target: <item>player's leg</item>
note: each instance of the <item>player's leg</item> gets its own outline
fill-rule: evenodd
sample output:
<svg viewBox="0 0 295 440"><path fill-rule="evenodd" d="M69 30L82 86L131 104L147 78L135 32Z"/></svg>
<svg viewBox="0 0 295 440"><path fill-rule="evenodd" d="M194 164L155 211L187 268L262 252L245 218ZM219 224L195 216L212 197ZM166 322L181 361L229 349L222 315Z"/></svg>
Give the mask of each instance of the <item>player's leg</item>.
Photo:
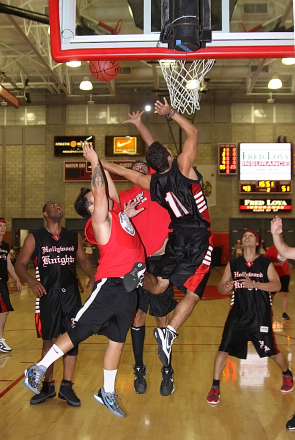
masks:
<svg viewBox="0 0 295 440"><path fill-rule="evenodd" d="M213 379L212 386L207 396L207 402L214 405L219 403L220 399L220 378L223 371L225 367L228 355L228 352L218 351L215 356L214 363L213 375Z"/></svg>
<svg viewBox="0 0 295 440"><path fill-rule="evenodd" d="M103 363L104 373L104 384L94 396L95 400L102 404L106 406L107 408L112 414L122 418L125 417L125 413L120 407L117 401L117 395L115 391L115 381L118 368L120 362L121 354L125 343L116 342L109 340L107 348L105 354Z"/></svg>
<svg viewBox="0 0 295 440"><path fill-rule="evenodd" d="M163 365L161 369L162 377L160 388L160 394L163 396L167 396L171 395L174 391L175 390L174 379L174 371L171 364L172 360L172 351L170 354L170 361L168 366ZM170 321L170 318L168 313L167 315L166 315L162 317L156 317L158 328L165 328L169 325Z"/></svg>
<svg viewBox="0 0 295 440"><path fill-rule="evenodd" d="M292 391L293 389L293 375L292 371L288 368L286 360L284 355L280 352L278 354L271 356L270 356L276 363L280 368L282 370L283 378L283 383L281 388L281 392L283 393L287 393Z"/></svg>
<svg viewBox="0 0 295 440"><path fill-rule="evenodd" d="M77 358L77 347L75 347L63 356L63 362L63 379L62 379L58 396L61 400L66 400L69 405L77 407L81 406L81 401L77 396L72 386L73 386L72 377L73 379L74 371L76 366Z"/></svg>
<svg viewBox="0 0 295 440"><path fill-rule="evenodd" d="M4 329L6 321L8 314L8 312L2 312L4 313L0 313L0 352L2 352L6 353L11 351L12 350L5 341L5 340L3 337Z"/></svg>
<svg viewBox="0 0 295 440"><path fill-rule="evenodd" d="M135 314L131 327L131 333L133 352L135 361L134 370L135 377L133 387L137 394L144 394L147 388L145 377L147 373L146 367L143 361L143 354L145 334L145 326L146 312L140 309L138 309ZM140 289L141 293L143 290L143 300L140 298L139 300L141 308L145 307L143 301L147 297L148 302L148 295L145 295L143 289Z"/></svg>
<svg viewBox="0 0 295 440"><path fill-rule="evenodd" d="M280 291L281 295L282 313L282 319L285 320L290 320L290 318L287 313L288 301L288 293L286 292Z"/></svg>
<svg viewBox="0 0 295 440"><path fill-rule="evenodd" d="M149 291L155 295L158 295L162 293L167 289L169 285L169 281L168 279L164 279L158 276L157 277L152 274L148 273L146 273L143 282L143 288Z"/></svg>
<svg viewBox="0 0 295 440"><path fill-rule="evenodd" d="M44 402L48 399L56 396L55 386L55 382L53 380L53 368L54 364L51 364L46 371L42 385L40 393L34 396L30 399L30 403L34 405L35 404L39 404ZM43 340L42 353L41 358L43 358L48 352L56 341L56 338L49 340Z"/></svg>

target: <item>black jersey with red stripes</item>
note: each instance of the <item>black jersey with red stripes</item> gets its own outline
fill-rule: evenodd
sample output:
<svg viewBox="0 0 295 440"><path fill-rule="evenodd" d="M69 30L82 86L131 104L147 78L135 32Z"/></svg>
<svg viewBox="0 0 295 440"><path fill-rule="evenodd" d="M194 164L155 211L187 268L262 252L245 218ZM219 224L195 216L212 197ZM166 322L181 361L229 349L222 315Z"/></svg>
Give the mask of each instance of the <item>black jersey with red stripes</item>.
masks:
<svg viewBox="0 0 295 440"><path fill-rule="evenodd" d="M3 241L1 242L0 243L0 280L5 283L8 281L7 261L7 259L9 252L9 245L7 242Z"/></svg>
<svg viewBox="0 0 295 440"><path fill-rule="evenodd" d="M172 229L177 226L188 228L198 228L202 227L209 228L211 223L206 200L202 190L201 184L202 176L199 172L195 170L196 174L196 180L189 179L182 174L178 166L177 159L174 159L170 170L162 174L157 173L152 174L150 188L151 200L158 202L163 207L168 210L171 220L169 227Z"/></svg>
<svg viewBox="0 0 295 440"><path fill-rule="evenodd" d="M64 228L61 229L60 235L53 235L44 227L32 233L35 239L35 249L32 258L36 272L36 279L42 283L47 290L58 287L62 288L78 282L76 272L76 255L78 247L78 233Z"/></svg>

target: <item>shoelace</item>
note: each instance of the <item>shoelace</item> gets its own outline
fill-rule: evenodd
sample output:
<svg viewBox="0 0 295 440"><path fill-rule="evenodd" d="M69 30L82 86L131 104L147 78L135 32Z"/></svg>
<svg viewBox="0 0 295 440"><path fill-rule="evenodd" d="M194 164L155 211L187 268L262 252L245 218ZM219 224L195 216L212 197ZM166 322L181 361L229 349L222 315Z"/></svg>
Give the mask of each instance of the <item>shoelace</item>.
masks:
<svg viewBox="0 0 295 440"><path fill-rule="evenodd" d="M123 412L119 405L117 401L118 396L114 391L109 397L108 395L109 400L111 400L116 411L121 412L119 413L123 413Z"/></svg>
<svg viewBox="0 0 295 440"><path fill-rule="evenodd" d="M134 374L135 374L137 378L139 383L142 384L144 382L145 376L145 369L143 368L135 368L135 370Z"/></svg>
<svg viewBox="0 0 295 440"><path fill-rule="evenodd" d="M164 386L168 386L171 381L173 374L173 370L171 369L164 369L163 372L162 382Z"/></svg>
<svg viewBox="0 0 295 440"><path fill-rule="evenodd" d="M44 374L43 370L37 368L33 371L34 375L31 380L31 381L36 389L40 391L40 386L42 379L44 375Z"/></svg>

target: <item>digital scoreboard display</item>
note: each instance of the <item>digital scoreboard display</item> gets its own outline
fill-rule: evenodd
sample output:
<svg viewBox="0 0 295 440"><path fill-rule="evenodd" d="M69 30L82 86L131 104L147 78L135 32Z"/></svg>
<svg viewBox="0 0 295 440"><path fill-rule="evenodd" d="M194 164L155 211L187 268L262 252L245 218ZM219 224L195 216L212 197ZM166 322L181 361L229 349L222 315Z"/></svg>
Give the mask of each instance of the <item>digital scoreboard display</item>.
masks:
<svg viewBox="0 0 295 440"><path fill-rule="evenodd" d="M241 143L239 156L240 160L240 193L292 193L292 151L290 143Z"/></svg>
<svg viewBox="0 0 295 440"><path fill-rule="evenodd" d="M218 167L218 172L219 174L226 175L237 174L237 144L235 143L219 143L218 146L218 160L219 158Z"/></svg>

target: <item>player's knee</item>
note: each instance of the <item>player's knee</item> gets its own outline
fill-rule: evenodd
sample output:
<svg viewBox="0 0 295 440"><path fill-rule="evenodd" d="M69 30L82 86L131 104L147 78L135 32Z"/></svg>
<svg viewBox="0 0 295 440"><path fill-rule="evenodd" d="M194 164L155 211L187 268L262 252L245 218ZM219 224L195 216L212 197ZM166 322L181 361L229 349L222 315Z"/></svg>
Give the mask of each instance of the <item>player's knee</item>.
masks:
<svg viewBox="0 0 295 440"><path fill-rule="evenodd" d="M87 339L88 337L93 335L93 332L91 328L83 324L78 323L75 328L70 329L67 333L74 346L74 348L81 342Z"/></svg>

